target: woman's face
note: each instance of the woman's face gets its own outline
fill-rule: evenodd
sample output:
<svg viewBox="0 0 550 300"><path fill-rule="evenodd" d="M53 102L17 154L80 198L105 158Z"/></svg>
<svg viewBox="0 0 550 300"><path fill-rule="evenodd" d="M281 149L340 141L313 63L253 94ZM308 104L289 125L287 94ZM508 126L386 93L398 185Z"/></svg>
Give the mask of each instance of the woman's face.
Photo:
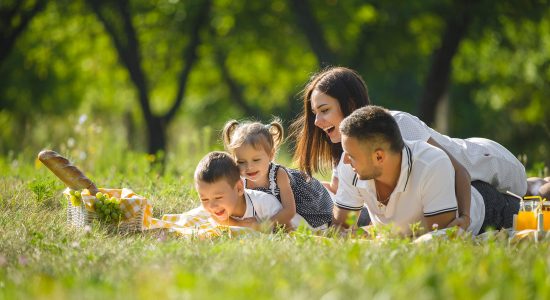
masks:
<svg viewBox="0 0 550 300"><path fill-rule="evenodd" d="M330 139L332 143L341 143L341 137L339 129L339 126L344 117L339 104L338 100L317 90L313 90L310 100L311 104L311 109L315 117L315 121L314 124L326 133Z"/></svg>

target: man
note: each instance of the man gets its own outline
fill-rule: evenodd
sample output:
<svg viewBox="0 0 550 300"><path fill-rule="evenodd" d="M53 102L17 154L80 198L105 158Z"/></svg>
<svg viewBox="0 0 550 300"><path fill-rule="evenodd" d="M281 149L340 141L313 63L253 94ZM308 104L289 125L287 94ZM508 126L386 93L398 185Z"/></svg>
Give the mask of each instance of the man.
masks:
<svg viewBox="0 0 550 300"><path fill-rule="evenodd" d="M342 121L340 128L344 153L344 164L338 170L340 184L335 199L335 216L334 225L346 227L345 221L350 212L360 210L363 206L367 206L372 225L394 224L403 235L411 235L410 225L420 222L424 230L430 230L436 223L439 228L444 228L456 217L457 207L454 184L454 170L450 160L445 152L423 141L404 142L396 121L386 109L375 106L367 106L355 111ZM471 192L472 202L470 208L471 223L467 230L475 234L482 232L488 227L499 228L512 226L512 215L519 210L519 201L498 192L488 184L481 182L474 182Z"/></svg>

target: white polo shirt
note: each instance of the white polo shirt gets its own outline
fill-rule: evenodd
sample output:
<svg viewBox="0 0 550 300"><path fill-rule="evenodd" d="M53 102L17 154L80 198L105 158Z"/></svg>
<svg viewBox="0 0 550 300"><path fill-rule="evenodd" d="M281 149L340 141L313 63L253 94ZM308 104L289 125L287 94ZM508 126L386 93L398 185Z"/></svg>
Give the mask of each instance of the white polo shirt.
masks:
<svg viewBox="0 0 550 300"><path fill-rule="evenodd" d="M342 158L337 168L339 184L335 200L335 205L341 208L351 210L359 210L365 205L368 209L372 224L376 225L393 223L405 235L411 235L410 225L419 222L426 229L424 218L446 212L457 210L457 202L455 194L455 180L453 167L447 155L440 149L422 141L406 142L402 154L401 170L397 185L390 197L387 206L378 204L374 180L359 180L351 166L343 163ZM471 219L471 226L467 229L476 235L479 231L484 220L485 208L482 197L476 190L472 188Z"/></svg>
<svg viewBox="0 0 550 300"><path fill-rule="evenodd" d="M527 190L526 173L523 164L511 153L506 148L494 141L482 138L473 138L463 139L451 138L436 131L428 126L417 117L405 112L395 111L390 112L396 121L400 129L403 139L411 141L416 140L427 141L430 137L438 143L466 168L470 175L472 181L479 180L489 183L494 187L501 192L510 191L518 195L524 195Z"/></svg>
<svg viewBox="0 0 550 300"><path fill-rule="evenodd" d="M241 220L254 217L258 222L262 222L268 220L275 215L282 209L282 205L276 197L270 194L261 191L249 189L245 189L246 210L242 218L235 217L231 217L237 220ZM302 223L309 225L297 212L290 222L293 228L297 228Z"/></svg>

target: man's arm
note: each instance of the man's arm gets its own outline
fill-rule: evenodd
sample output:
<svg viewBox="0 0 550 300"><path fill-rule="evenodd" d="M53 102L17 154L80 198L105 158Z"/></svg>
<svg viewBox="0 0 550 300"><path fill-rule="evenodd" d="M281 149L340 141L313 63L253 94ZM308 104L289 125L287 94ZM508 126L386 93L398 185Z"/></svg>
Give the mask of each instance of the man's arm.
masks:
<svg viewBox="0 0 550 300"><path fill-rule="evenodd" d="M422 174L422 186L420 191L422 196L423 212L423 219L427 227L427 231L431 230L434 224L438 224L438 228L447 228L456 216L457 210L457 202L455 192L454 170L450 160L443 151L434 147L432 159L428 163ZM436 156L435 151L440 152Z"/></svg>
<svg viewBox="0 0 550 300"><path fill-rule="evenodd" d="M356 225L358 216L360 211L349 210L347 209L341 208L335 205L333 211L333 218L332 225L338 228L348 229L351 225L352 227ZM350 219L348 218L354 214L357 217L353 218L355 219L355 223L353 224L348 224L347 220Z"/></svg>
<svg viewBox="0 0 550 300"><path fill-rule="evenodd" d="M458 226L465 230L467 230L471 222L470 216L471 196L471 178L467 170L445 149L430 137L427 142L432 145L444 151L449 158L455 171L455 194L457 199L458 211L458 217L453 218L452 222L448 225L449 227Z"/></svg>
<svg viewBox="0 0 550 300"><path fill-rule="evenodd" d="M349 165L342 165L338 175L338 187L334 199L333 220L332 224L333 226L346 229L351 226L355 226L360 212L363 207L365 199L358 193L358 189L352 184L356 175L355 174ZM354 224L349 224L350 213L355 216L354 220L355 220Z"/></svg>
<svg viewBox="0 0 550 300"><path fill-rule="evenodd" d="M429 231L434 228L434 225L437 224L437 228L443 229L441 228L451 227L451 222L455 219L456 215L456 211L449 211L451 212L447 212L432 216L428 216L424 217L426 225L427 225L426 231Z"/></svg>

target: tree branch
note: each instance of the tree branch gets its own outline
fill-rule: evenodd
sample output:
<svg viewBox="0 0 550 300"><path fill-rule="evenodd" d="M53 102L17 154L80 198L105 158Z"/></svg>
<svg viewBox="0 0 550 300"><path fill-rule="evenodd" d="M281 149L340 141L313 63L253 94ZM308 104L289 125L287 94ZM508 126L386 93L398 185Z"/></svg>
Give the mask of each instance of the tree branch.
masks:
<svg viewBox="0 0 550 300"><path fill-rule="evenodd" d="M231 97L236 104L244 111L247 116L253 116L260 117L260 114L258 110L247 104L242 92L242 87L234 80L229 71L226 65L226 56L220 50L216 49L216 59L220 68L223 79L228 86L230 91Z"/></svg>
<svg viewBox="0 0 550 300"><path fill-rule="evenodd" d="M211 6L211 0L203 1L195 20L191 28L191 36L190 41L183 54L183 57L185 64L179 78L178 85L178 89L174 103L169 110L163 117L164 121L167 123L173 119L177 111L182 104L189 75L193 66L197 59L197 55L196 50L200 43L200 30L207 22Z"/></svg>
<svg viewBox="0 0 550 300"><path fill-rule="evenodd" d="M312 12L312 10L307 0L288 0L295 13L297 24L300 26L308 41L312 50L317 57L320 66L325 66L335 64L335 55L328 46L328 44L324 37L323 31Z"/></svg>
<svg viewBox="0 0 550 300"><path fill-rule="evenodd" d="M92 8L102 23L112 39L118 54L119 58L127 69L131 79L138 90L139 101L147 123L153 116L150 108L147 84L144 73L141 67L141 58L139 52L139 44L136 32L131 20L130 9L128 0L121 0L107 3L112 5L106 8L102 0L88 0ZM102 9L112 9L112 13L116 14L114 21L109 19ZM117 31L116 20L122 20L121 28Z"/></svg>
<svg viewBox="0 0 550 300"><path fill-rule="evenodd" d="M30 10L26 11L22 11L20 17L21 21L12 31L10 26L14 18L18 17L17 15L23 1L16 1L15 6L10 9L0 11L0 15L2 16L2 27L5 29L0 29L0 64L4 61L11 51L17 39L26 28L32 19L41 11L46 7L47 0L37 0Z"/></svg>

